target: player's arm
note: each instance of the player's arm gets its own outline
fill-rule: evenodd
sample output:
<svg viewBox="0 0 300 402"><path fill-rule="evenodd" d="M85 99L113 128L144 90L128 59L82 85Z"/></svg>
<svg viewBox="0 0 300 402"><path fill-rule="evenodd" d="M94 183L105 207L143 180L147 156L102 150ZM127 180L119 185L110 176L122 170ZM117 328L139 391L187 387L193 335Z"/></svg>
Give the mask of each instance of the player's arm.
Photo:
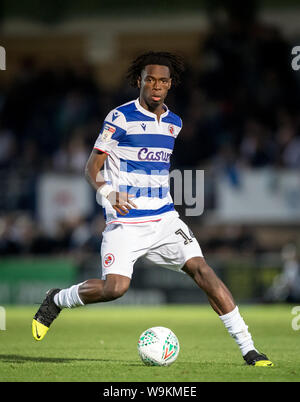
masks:
<svg viewBox="0 0 300 402"><path fill-rule="evenodd" d="M85 167L85 176L87 180L93 188L97 191L101 187L106 184L106 182L100 171L103 167L105 161L108 155L106 153L99 151L93 150L90 155Z"/></svg>
<svg viewBox="0 0 300 402"><path fill-rule="evenodd" d="M94 149L91 153L89 158L86 164L85 171L85 175L87 180L95 190L100 192L100 194L109 200L115 210L122 215L126 215L132 207L138 207L128 198L133 197L126 193L114 191L112 187L108 184L106 182L103 176L100 172L108 155L104 152Z"/></svg>

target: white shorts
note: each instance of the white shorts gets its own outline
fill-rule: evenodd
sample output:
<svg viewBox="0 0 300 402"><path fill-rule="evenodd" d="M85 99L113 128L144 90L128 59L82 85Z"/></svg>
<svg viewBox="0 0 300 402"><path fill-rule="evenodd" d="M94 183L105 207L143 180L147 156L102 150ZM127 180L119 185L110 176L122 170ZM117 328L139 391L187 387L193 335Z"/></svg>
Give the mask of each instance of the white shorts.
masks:
<svg viewBox="0 0 300 402"><path fill-rule="evenodd" d="M161 220L145 223L129 224L108 224L103 233L103 239L101 249L102 271L102 279L105 279L107 274L117 274L132 278L133 267L138 258L143 257L155 264L165 268L183 272L181 269L189 258L196 257L203 257L201 249L196 239L186 224L180 218L172 216L171 217L165 216Z"/></svg>

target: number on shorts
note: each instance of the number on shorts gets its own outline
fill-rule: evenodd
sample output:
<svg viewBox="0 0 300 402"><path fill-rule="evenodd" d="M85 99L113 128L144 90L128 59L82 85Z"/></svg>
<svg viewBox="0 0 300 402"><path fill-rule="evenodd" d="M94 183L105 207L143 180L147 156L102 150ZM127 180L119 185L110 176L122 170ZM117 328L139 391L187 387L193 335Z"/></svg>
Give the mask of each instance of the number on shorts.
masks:
<svg viewBox="0 0 300 402"><path fill-rule="evenodd" d="M175 234L180 235L184 238L184 244L186 245L192 242L193 241L192 238L188 237L188 235L186 235L186 234L182 229L178 229L175 233Z"/></svg>

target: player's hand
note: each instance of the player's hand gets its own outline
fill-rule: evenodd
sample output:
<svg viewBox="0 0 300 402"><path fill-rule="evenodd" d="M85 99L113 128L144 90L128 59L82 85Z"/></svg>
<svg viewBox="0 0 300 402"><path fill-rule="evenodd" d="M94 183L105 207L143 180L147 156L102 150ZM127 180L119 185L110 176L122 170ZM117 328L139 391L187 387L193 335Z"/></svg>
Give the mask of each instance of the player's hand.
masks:
<svg viewBox="0 0 300 402"><path fill-rule="evenodd" d="M132 207L137 208L137 205L132 201L129 199L134 197L134 195L129 194L125 192L118 192L112 191L107 197L113 207L119 214L124 215L128 214Z"/></svg>

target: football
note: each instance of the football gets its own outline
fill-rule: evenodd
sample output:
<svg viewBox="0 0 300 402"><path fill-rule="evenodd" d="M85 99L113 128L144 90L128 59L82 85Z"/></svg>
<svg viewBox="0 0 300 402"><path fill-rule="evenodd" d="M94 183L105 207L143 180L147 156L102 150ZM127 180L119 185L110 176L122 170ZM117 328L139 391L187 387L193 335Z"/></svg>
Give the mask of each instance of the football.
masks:
<svg viewBox="0 0 300 402"><path fill-rule="evenodd" d="M170 329L163 327L158 326L150 328L143 332L139 338L138 343L138 352L141 359L144 364L150 366L168 366L173 363L174 363L178 356L180 348L178 339L174 333Z"/></svg>

